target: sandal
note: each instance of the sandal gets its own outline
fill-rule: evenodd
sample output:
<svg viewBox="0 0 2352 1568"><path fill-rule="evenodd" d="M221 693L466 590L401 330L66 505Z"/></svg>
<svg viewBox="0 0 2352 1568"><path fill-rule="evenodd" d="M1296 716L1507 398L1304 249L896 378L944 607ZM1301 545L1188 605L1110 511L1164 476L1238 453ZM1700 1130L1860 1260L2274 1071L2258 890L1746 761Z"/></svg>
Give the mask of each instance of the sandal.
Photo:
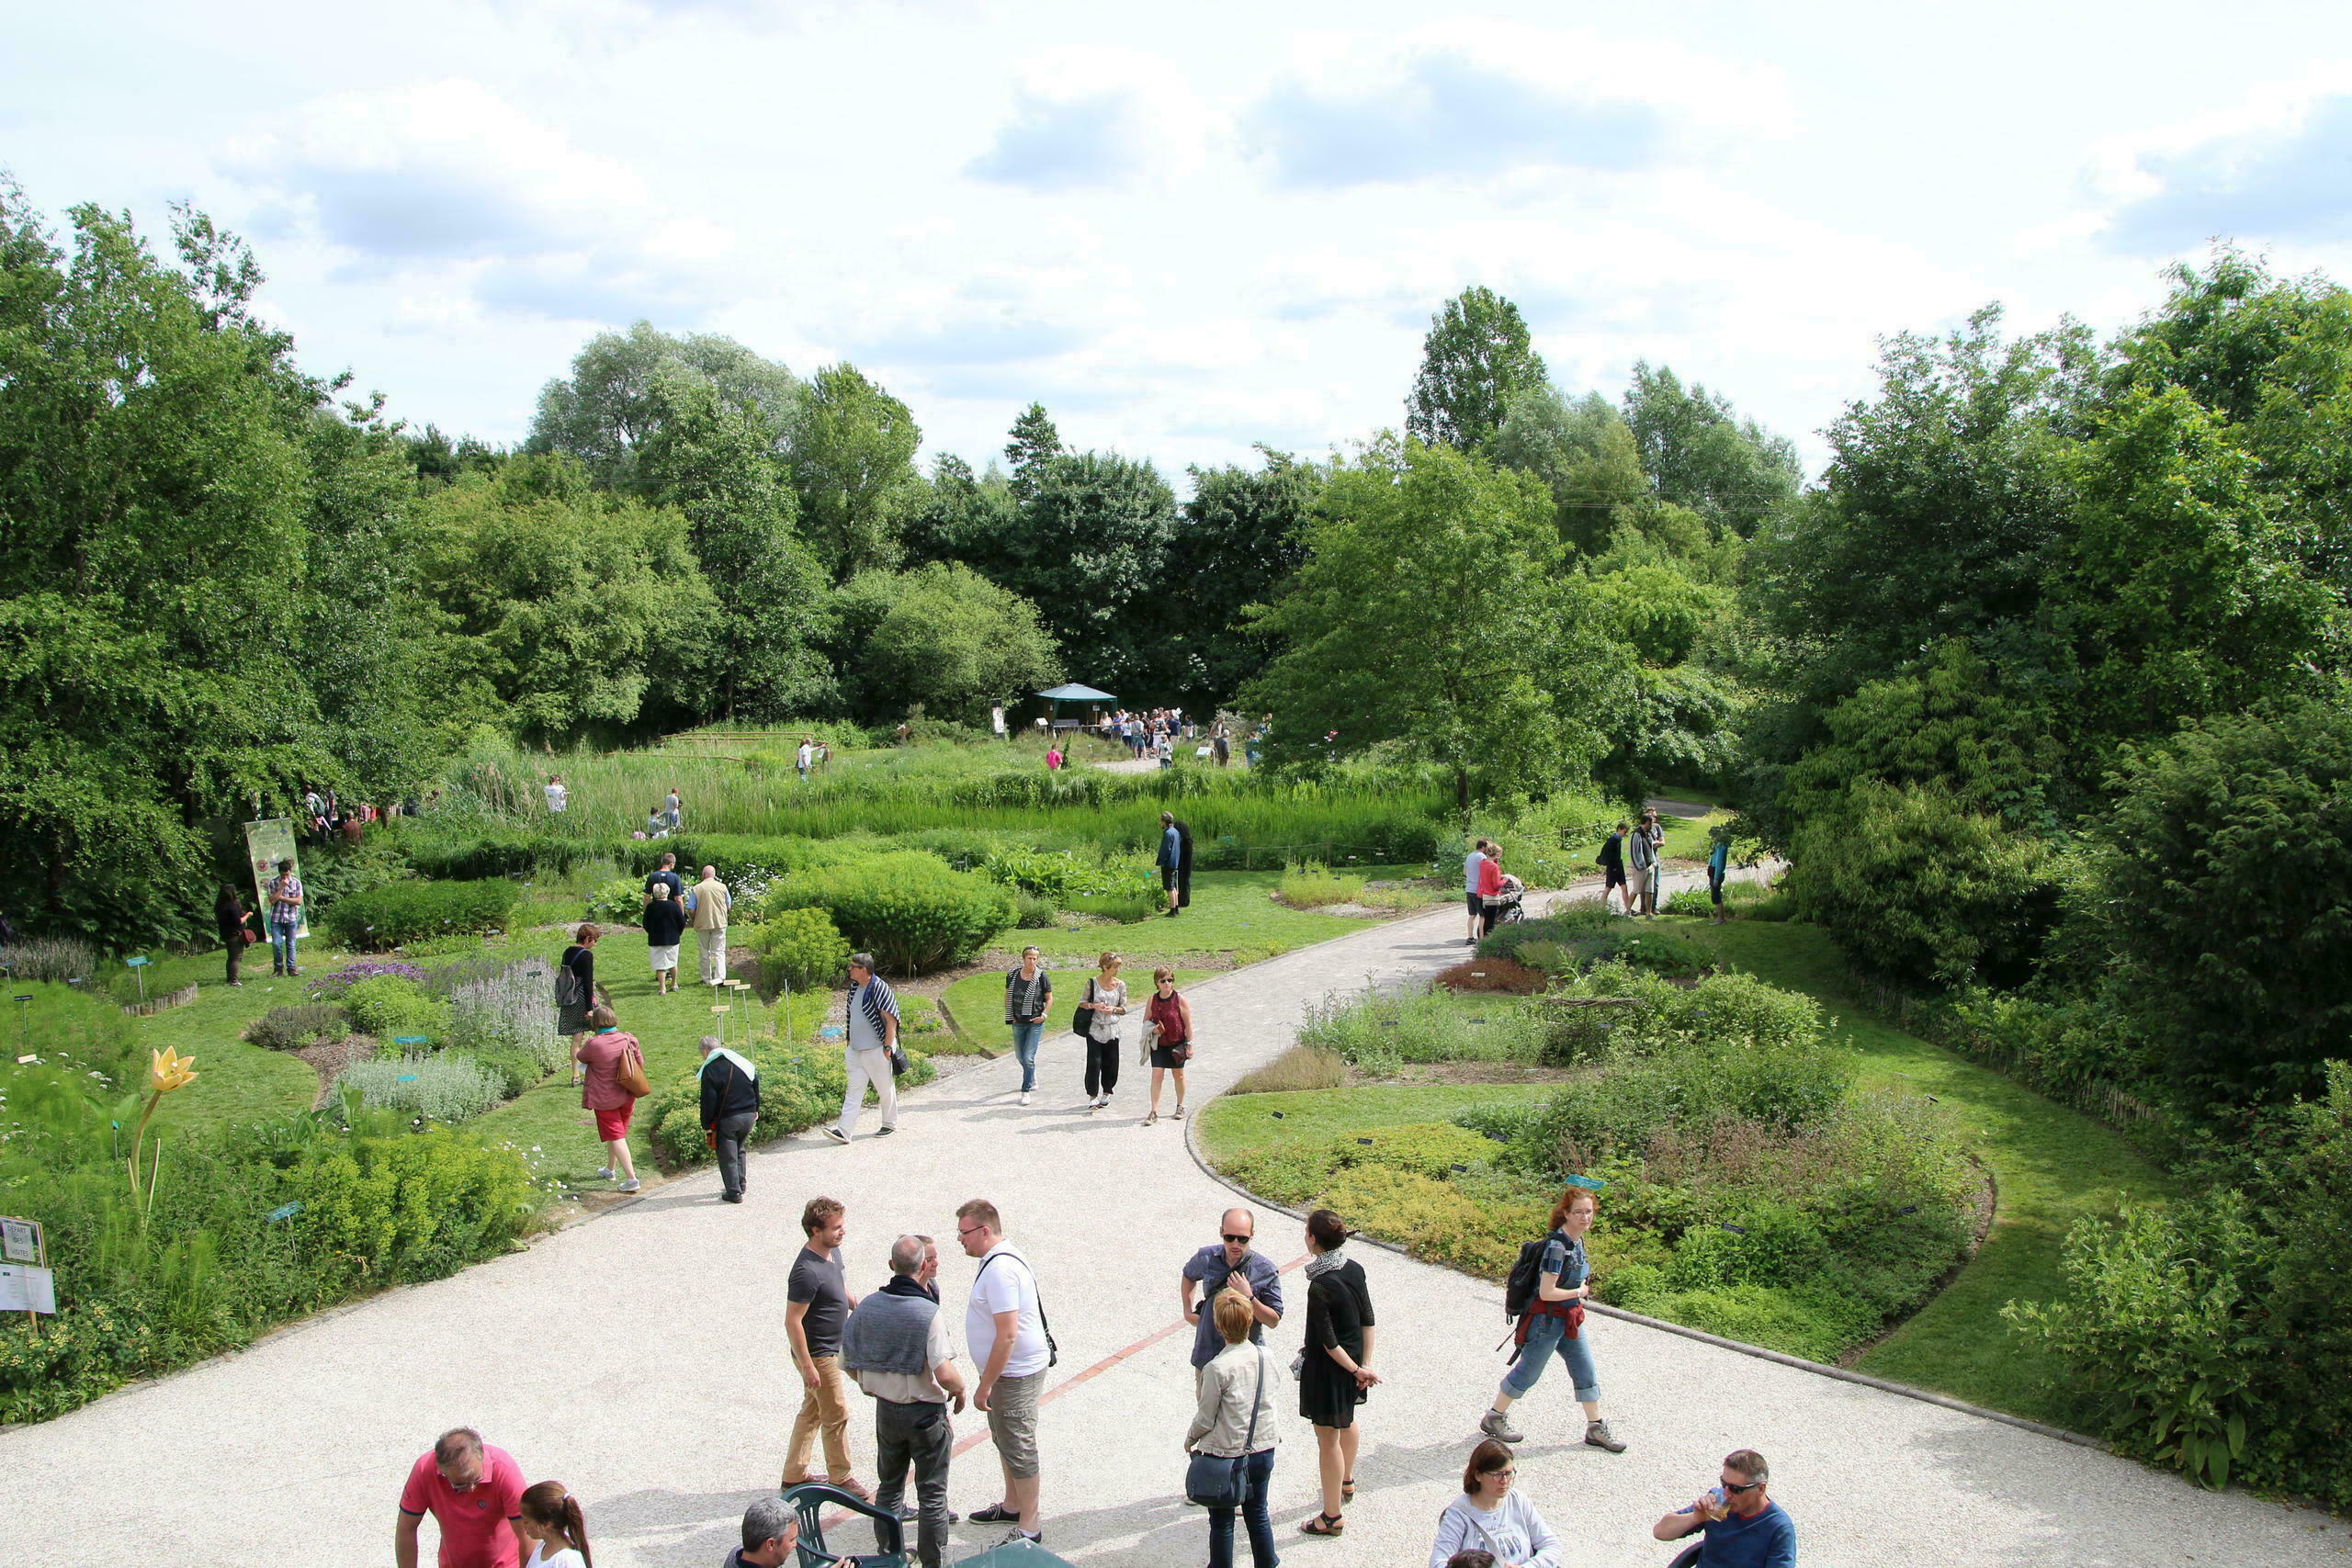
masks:
<svg viewBox="0 0 2352 1568"><path fill-rule="evenodd" d="M1352 1501L1356 1491L1356 1484L1351 1477L1344 1480L1341 1490L1343 1501Z"/></svg>
<svg viewBox="0 0 2352 1568"><path fill-rule="evenodd" d="M1343 1534L1345 1527L1344 1517L1318 1512L1317 1516L1302 1524L1300 1528L1302 1533L1313 1536L1336 1537Z"/></svg>

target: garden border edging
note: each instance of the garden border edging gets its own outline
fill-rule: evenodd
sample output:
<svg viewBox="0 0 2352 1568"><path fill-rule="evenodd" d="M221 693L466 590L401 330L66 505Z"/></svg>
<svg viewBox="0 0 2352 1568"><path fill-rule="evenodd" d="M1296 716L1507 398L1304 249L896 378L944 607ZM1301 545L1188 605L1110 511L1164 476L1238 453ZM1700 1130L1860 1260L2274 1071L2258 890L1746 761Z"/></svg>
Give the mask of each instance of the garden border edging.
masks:
<svg viewBox="0 0 2352 1568"><path fill-rule="evenodd" d="M2100 1451L2115 1451L2109 1443L2088 1436L1974 1404L1927 1390L1814 1361L1594 1302L1586 1310L1806 1372L1923 1402ZM1184 1141L1187 1152L1197 1168L1210 1179L1257 1205L1305 1222L1307 1212L1265 1199L1233 1181L1207 1162L1194 1141L1200 1112L1185 1120ZM1417 1258L1403 1247L1363 1233L1350 1232L1350 1237L1435 1268L1447 1267ZM1204 1103L1227 1097L1227 1090Z"/></svg>

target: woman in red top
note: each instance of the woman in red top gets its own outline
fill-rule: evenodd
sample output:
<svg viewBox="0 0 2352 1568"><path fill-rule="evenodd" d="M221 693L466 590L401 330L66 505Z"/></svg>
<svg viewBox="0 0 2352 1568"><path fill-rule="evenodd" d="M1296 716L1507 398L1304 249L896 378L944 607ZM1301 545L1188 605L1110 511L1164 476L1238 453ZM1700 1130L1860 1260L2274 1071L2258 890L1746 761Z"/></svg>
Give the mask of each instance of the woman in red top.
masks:
<svg viewBox="0 0 2352 1568"><path fill-rule="evenodd" d="M1159 1119L1158 1108L1164 1075L1173 1074L1176 1096L1173 1118L1182 1119L1185 1089L1184 1068L1192 1052L1193 1022L1188 1001L1175 988L1173 969L1162 965L1154 971L1155 991L1146 1003L1146 1018L1153 1032L1150 1056L1152 1071L1149 1111L1143 1124L1150 1125Z"/></svg>
<svg viewBox="0 0 2352 1568"><path fill-rule="evenodd" d="M641 1049L636 1037L617 1029L616 1017L609 1006L599 1004L591 1009L587 1019L594 1030L572 1053L584 1068L582 1104L594 1114L597 1137L609 1149L607 1166L597 1174L607 1180L620 1174L622 1193L639 1190L628 1139L636 1097L619 1080L625 1065L631 1066L639 1076L644 1072Z"/></svg>
<svg viewBox="0 0 2352 1568"><path fill-rule="evenodd" d="M1490 932L1497 916L1497 906L1494 901L1503 891L1503 875L1499 864L1500 846L1489 846L1479 867L1477 891L1481 897L1481 935Z"/></svg>

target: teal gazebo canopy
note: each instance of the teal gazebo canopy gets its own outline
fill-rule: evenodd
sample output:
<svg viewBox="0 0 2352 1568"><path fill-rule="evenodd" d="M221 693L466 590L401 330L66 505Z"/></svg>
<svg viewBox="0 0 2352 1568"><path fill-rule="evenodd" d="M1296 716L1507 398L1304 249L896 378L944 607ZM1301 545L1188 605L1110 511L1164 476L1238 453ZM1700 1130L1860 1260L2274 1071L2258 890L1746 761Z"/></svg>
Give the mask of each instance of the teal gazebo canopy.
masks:
<svg viewBox="0 0 2352 1568"><path fill-rule="evenodd" d="M1065 703L1097 704L1115 704L1117 700L1114 695L1082 684L1069 683L1035 694L1053 705L1053 728L1057 729L1079 724L1078 720L1064 721L1060 714L1060 706Z"/></svg>

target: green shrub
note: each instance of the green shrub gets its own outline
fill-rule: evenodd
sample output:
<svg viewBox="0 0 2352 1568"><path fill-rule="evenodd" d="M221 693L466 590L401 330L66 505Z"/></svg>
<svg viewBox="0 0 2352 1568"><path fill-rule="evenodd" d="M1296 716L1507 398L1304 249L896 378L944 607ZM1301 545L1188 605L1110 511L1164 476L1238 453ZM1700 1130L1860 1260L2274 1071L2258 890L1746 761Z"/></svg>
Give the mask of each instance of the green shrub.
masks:
<svg viewBox="0 0 2352 1568"><path fill-rule="evenodd" d="M500 1252L535 1221L538 1199L518 1154L506 1147L484 1146L438 1130L394 1137L364 1137L322 1146L288 1174L283 1191L301 1206L289 1223L295 1245L345 1278L376 1285L441 1278L471 1261Z"/></svg>
<svg viewBox="0 0 2352 1568"><path fill-rule="evenodd" d="M644 885L639 878L621 877L605 881L587 896L584 905L585 919L609 924L636 925L640 921L643 907Z"/></svg>
<svg viewBox="0 0 2352 1568"><path fill-rule="evenodd" d="M459 965L433 976L433 983L447 995L447 1037L450 1046L488 1061L492 1055L519 1055L537 1064L532 1082L568 1061L568 1043L556 1030L557 1010L553 998L553 966L544 959L508 964L491 959L478 965Z"/></svg>
<svg viewBox="0 0 2352 1568"><path fill-rule="evenodd" d="M2070 904L2065 942L2088 974L2112 973L2111 999L2141 1038L2163 1043L2172 1077L2203 1100L2284 1099L2321 1092L2324 1061L2345 1055L2352 1016L2352 712L2332 701L2294 705L2275 715L2214 718L2124 759L2115 808L2094 835L2086 884Z"/></svg>
<svg viewBox="0 0 2352 1568"><path fill-rule="evenodd" d="M954 872L933 857L907 851L793 876L768 892L766 905L771 920L777 910L819 908L830 914L836 928L856 949L872 952L886 973L911 975L969 962L1013 921L1012 896L1001 885L975 874Z"/></svg>
<svg viewBox="0 0 2352 1568"><path fill-rule="evenodd" d="M498 1082L501 1100L511 1100L542 1082L553 1068L542 1061L539 1054L522 1049L489 1047L449 1053L443 1060L470 1062L492 1075Z"/></svg>
<svg viewBox="0 0 2352 1568"><path fill-rule="evenodd" d="M1284 903L1302 908L1314 908L1340 903L1359 903L1364 891L1364 876L1335 874L1320 861L1288 864L1278 886L1278 894Z"/></svg>
<svg viewBox="0 0 2352 1568"><path fill-rule="evenodd" d="M356 1099L361 1108L451 1123L471 1119L505 1099L506 1075L462 1055L408 1054L350 1063L338 1073L334 1083L338 1095Z"/></svg>
<svg viewBox="0 0 2352 1568"><path fill-rule="evenodd" d="M1965 811L1936 789L1862 780L1848 788L1844 808L1812 818L1796 833L1787 886L1800 913L1832 931L1858 964L1900 981L1950 985L1980 978L1996 985L2015 986L2029 976L2055 919L2060 885L2054 847L2008 829L1993 817Z"/></svg>
<svg viewBox="0 0 2352 1568"><path fill-rule="evenodd" d="M1152 858L1133 852L1051 851L996 841L978 865L986 875L1017 891L1046 899L1055 908L1089 908L1091 901L1126 902L1155 899L1159 893L1159 876Z"/></svg>
<svg viewBox="0 0 2352 1568"><path fill-rule="evenodd" d="M21 937L0 950L0 960L7 963L12 979L17 982L38 981L62 983L87 979L97 972L98 957L96 949L87 942L69 937Z"/></svg>
<svg viewBox="0 0 2352 1568"><path fill-rule="evenodd" d="M1713 964L1710 951L1683 932L1611 914L1600 905L1579 902L1556 914L1499 925L1481 940L1476 950L1480 958L1510 958L1559 974L1577 974L1608 964L1623 964L1661 975L1686 978L1702 973Z"/></svg>
<svg viewBox="0 0 2352 1568"><path fill-rule="evenodd" d="M395 882L341 900L324 918L328 931L335 940L355 950L379 951L413 941L457 934L481 934L503 930L521 891L514 883L496 879L469 882Z"/></svg>
<svg viewBox="0 0 2352 1568"><path fill-rule="evenodd" d="M297 1050L314 1043L342 1040L351 1032L345 1008L332 1003L313 1003L275 1008L246 1027L244 1038L251 1043L268 1049L285 1051Z"/></svg>
<svg viewBox="0 0 2352 1568"><path fill-rule="evenodd" d="M446 1036L448 1025L447 1009L413 981L394 976L379 976L355 983L345 993L344 1006L354 1031L386 1041L403 1035Z"/></svg>
<svg viewBox="0 0 2352 1568"><path fill-rule="evenodd" d="M1016 909L1015 927L1026 930L1052 929L1057 922L1057 908L1052 900L1034 893L1020 891L1015 894Z"/></svg>
<svg viewBox="0 0 2352 1568"><path fill-rule="evenodd" d="M1335 1137L1328 1152L1328 1163L1337 1170L1372 1164L1439 1180L1448 1179L1456 1168L1486 1165L1495 1146L1485 1137L1450 1122L1420 1122L1374 1128Z"/></svg>
<svg viewBox="0 0 2352 1568"><path fill-rule="evenodd" d="M1544 1021L1525 1002L1492 995L1459 997L1423 985L1310 1008L1297 1035L1300 1044L1334 1053L1369 1076L1390 1076L1402 1065L1467 1061L1514 1061L1532 1066L1542 1059L1548 1030Z"/></svg>
<svg viewBox="0 0 2352 1568"><path fill-rule="evenodd" d="M843 975L852 949L824 908L775 908L764 922L749 929L747 945L763 959L763 978L770 992L777 991L781 981L802 992L828 985Z"/></svg>
<svg viewBox="0 0 2352 1568"><path fill-rule="evenodd" d="M838 1117L846 1084L845 1066L839 1047L779 1044L770 1041L750 1054L759 1070L759 1112L755 1135L763 1140L799 1132ZM646 1109L652 1151L666 1168L677 1169L707 1162L713 1157L700 1122L700 1077L690 1072L657 1088ZM909 1046L910 1071L899 1080L901 1088L916 1087L936 1077L936 1069L923 1052Z"/></svg>

